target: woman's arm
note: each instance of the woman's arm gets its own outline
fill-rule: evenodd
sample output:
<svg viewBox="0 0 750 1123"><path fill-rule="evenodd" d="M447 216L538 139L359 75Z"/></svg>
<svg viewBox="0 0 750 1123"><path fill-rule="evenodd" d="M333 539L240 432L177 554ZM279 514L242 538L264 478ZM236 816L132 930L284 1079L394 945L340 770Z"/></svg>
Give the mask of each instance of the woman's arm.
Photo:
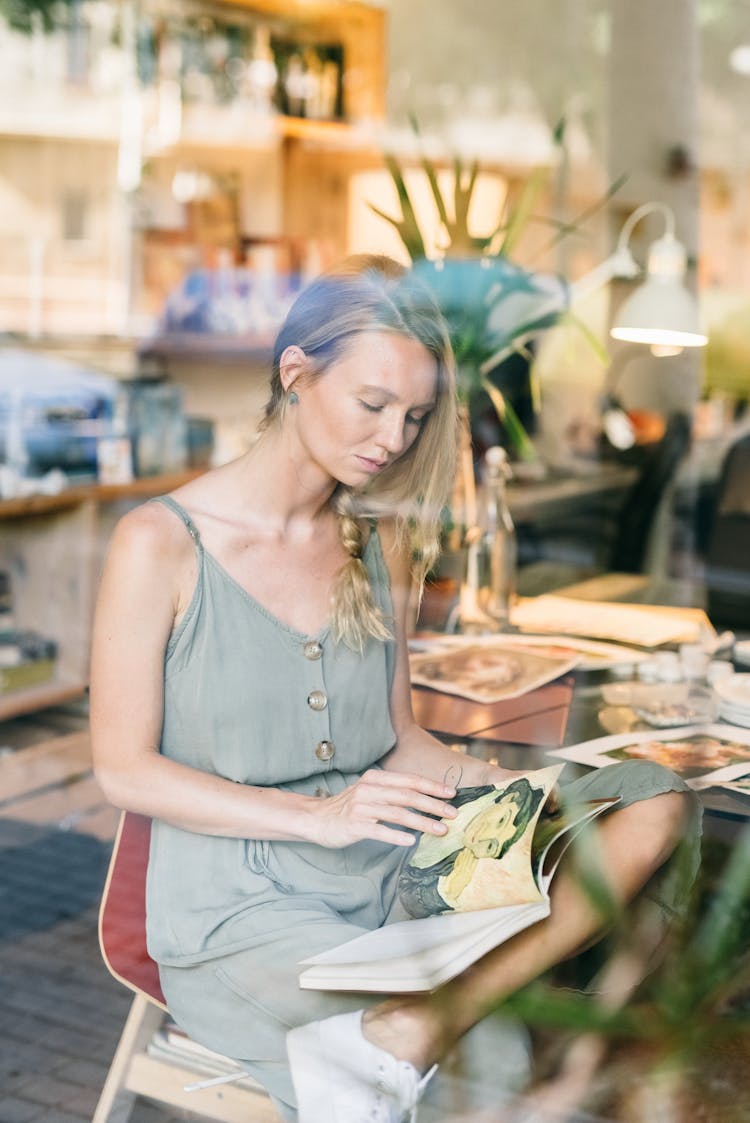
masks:
<svg viewBox="0 0 750 1123"><path fill-rule="evenodd" d="M417 725L412 712L407 640L407 616L412 586L412 579L409 551L396 543L393 525L389 522L381 522L379 528L384 555L390 574L396 644L396 662L394 682L391 694L391 718L397 737L396 747L380 762L384 768L399 771L403 770L450 782L456 786L479 785L495 783L518 773L463 754L459 755Z"/></svg>
<svg viewBox="0 0 750 1123"><path fill-rule="evenodd" d="M444 815L452 789L421 776L395 776L374 769L341 796L323 800L291 792L238 784L167 758L159 752L164 702L163 687L165 650L175 622L187 608L197 577L195 547L184 526L159 504L147 504L126 515L116 528L102 578L94 625L91 674L91 726L95 774L107 798L117 806L159 818L192 832L246 838L314 841L329 847L341 847L365 837L409 845L413 837L383 822L423 831L432 822L419 812Z"/></svg>

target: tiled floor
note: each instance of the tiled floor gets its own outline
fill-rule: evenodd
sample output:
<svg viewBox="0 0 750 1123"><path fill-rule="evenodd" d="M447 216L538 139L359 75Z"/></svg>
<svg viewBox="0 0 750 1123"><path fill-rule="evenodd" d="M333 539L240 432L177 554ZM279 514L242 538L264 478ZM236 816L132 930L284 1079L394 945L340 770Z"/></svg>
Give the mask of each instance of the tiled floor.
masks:
<svg viewBox="0 0 750 1123"><path fill-rule="evenodd" d="M117 821L117 812L106 804L93 778L85 733L85 707L71 706L0 724L0 1027L0 1123L90 1123L130 1002L130 994L108 974L98 953L97 910ZM130 1123L167 1123L179 1119L200 1119L199 1114L174 1112L138 1099ZM40 751L43 741L64 735L66 739L54 753Z"/></svg>

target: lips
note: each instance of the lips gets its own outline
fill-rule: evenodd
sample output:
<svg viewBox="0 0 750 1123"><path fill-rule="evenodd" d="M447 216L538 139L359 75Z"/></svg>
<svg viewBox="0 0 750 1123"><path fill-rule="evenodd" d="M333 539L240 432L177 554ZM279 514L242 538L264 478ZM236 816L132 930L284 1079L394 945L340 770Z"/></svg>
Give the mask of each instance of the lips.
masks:
<svg viewBox="0 0 750 1123"><path fill-rule="evenodd" d="M377 460L358 455L356 458L365 471L373 474L382 470L387 464L387 460Z"/></svg>

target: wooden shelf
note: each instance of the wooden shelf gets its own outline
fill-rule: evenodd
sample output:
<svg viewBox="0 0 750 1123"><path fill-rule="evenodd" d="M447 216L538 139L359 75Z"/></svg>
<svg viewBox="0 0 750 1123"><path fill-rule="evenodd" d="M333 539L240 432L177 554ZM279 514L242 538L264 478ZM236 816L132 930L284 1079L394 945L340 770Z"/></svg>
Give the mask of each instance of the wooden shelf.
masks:
<svg viewBox="0 0 750 1123"><path fill-rule="evenodd" d="M111 502L116 500L133 498L137 499L149 496L163 494L187 483L203 474L204 469L186 469L156 476L148 476L140 477L126 484L112 485L94 485L92 498L102 502Z"/></svg>
<svg viewBox="0 0 750 1123"><path fill-rule="evenodd" d="M140 357L172 358L190 362L201 362L208 358L221 363L241 362L250 359L271 360L277 330L264 333L228 335L213 334L209 332L172 332L155 335L139 344Z"/></svg>
<svg viewBox="0 0 750 1123"><path fill-rule="evenodd" d="M0 519L12 519L38 515L44 515L80 505L87 497L88 488L75 487L55 495L44 495L40 494L0 500Z"/></svg>
<svg viewBox="0 0 750 1123"><path fill-rule="evenodd" d="M6 693L0 695L0 722L38 710L64 704L84 696L88 685L84 681L74 682L53 681L39 685Z"/></svg>
<svg viewBox="0 0 750 1123"><path fill-rule="evenodd" d="M371 130L360 125L356 122L344 119L322 119L295 117L274 113L269 115L249 119L245 128L232 131L218 129L214 132L197 122L192 128L189 118L185 124L180 139L172 144L160 147L149 153L150 159L184 155L186 151L217 151L244 152L272 147L281 140L297 140L336 146L341 148L373 146Z"/></svg>
<svg viewBox="0 0 750 1123"><path fill-rule="evenodd" d="M122 485L91 484L72 487L55 496L37 495L0 501L0 568L10 572L15 618L19 626L52 638L58 644L57 679L0 695L0 722L40 709L62 704L83 696L87 685L91 628L98 577L111 533L124 508L151 497L169 492L202 474L200 469L190 469L156 476L139 478Z"/></svg>
<svg viewBox="0 0 750 1123"><path fill-rule="evenodd" d="M281 137L315 142L333 143L339 145L348 146L359 140L364 143L371 144L368 134L358 129L356 125L344 120L317 120L306 118L298 118L282 116L277 119L277 127Z"/></svg>
<svg viewBox="0 0 750 1123"><path fill-rule="evenodd" d="M139 498L161 494L175 489L200 475L202 471L194 468L151 477L140 477L126 484L110 485L91 484L71 487L55 495L38 494L22 497L0 500L0 520L46 515L78 506L88 501L101 502L114 502L122 499Z"/></svg>

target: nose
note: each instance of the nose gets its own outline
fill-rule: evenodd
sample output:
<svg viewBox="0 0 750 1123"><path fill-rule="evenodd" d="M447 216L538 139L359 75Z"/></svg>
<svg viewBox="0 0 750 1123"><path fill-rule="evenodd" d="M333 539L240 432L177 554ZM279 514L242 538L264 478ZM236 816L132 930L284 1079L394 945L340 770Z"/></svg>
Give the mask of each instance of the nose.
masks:
<svg viewBox="0 0 750 1123"><path fill-rule="evenodd" d="M385 452L391 455L399 455L405 448L405 419L397 410L390 413L384 411L377 435L378 442Z"/></svg>

